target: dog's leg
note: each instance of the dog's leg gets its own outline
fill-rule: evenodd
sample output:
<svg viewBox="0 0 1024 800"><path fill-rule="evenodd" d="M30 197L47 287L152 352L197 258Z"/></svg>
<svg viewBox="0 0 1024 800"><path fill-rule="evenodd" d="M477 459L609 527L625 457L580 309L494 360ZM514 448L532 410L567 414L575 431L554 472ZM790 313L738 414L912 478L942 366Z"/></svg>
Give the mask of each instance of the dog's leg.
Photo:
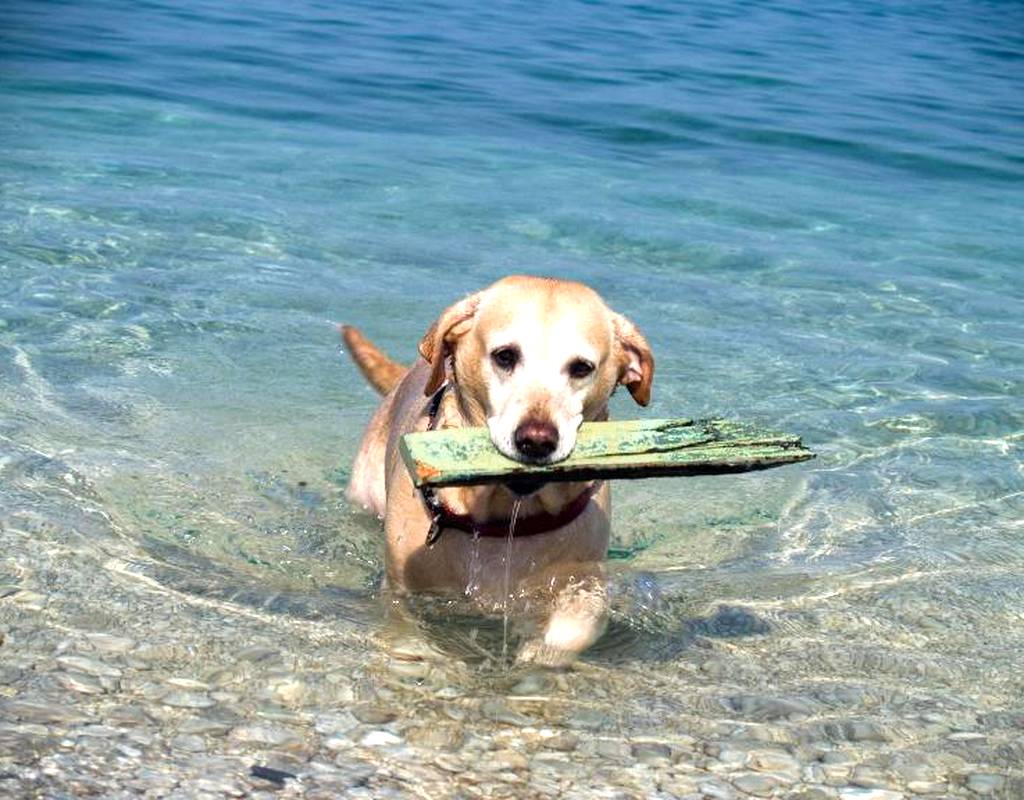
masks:
<svg viewBox="0 0 1024 800"><path fill-rule="evenodd" d="M576 564L570 574L552 584L555 591L550 613L540 633L523 644L517 656L517 661L549 667L563 667L572 663L578 655L595 643L606 627L608 612L607 589L600 564Z"/></svg>

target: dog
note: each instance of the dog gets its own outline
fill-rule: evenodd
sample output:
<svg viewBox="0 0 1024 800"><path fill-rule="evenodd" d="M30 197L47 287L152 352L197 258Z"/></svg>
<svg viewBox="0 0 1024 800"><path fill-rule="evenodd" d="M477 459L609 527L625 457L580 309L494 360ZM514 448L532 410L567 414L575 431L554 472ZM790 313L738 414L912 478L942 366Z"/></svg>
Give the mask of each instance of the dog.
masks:
<svg viewBox="0 0 1024 800"><path fill-rule="evenodd" d="M419 342L419 358L409 369L394 362L352 326L340 327L349 353L364 376L384 397L366 431L351 473L348 498L383 519L386 533L386 585L395 593L464 594L485 612L506 608L511 594L532 622L516 657L523 662L552 666L567 666L602 634L607 617L607 596L601 570L610 536L610 492L606 482L528 482L444 488L425 496L415 488L399 453L399 438L407 432L486 425L494 446L508 458L531 464L551 464L571 454L581 422L607 420L609 399L619 384L625 386L640 406L650 402L655 360L646 339L628 319L612 311L595 291L581 283L531 276L510 276L447 307ZM509 526L516 528L510 543Z"/></svg>

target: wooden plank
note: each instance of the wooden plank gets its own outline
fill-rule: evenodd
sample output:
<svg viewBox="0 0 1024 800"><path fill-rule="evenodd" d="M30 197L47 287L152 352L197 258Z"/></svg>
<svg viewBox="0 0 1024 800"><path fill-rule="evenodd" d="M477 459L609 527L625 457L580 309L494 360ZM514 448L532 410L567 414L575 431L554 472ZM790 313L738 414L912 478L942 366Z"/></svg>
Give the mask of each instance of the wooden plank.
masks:
<svg viewBox="0 0 1024 800"><path fill-rule="evenodd" d="M407 434L402 438L401 453L417 487L496 483L519 479L553 481L639 478L731 473L764 469L815 458L797 436L762 429L750 424L722 419L697 420L662 419L585 423L581 426L573 453L564 461L547 466L529 465L506 458L493 446L486 428L453 429Z"/></svg>

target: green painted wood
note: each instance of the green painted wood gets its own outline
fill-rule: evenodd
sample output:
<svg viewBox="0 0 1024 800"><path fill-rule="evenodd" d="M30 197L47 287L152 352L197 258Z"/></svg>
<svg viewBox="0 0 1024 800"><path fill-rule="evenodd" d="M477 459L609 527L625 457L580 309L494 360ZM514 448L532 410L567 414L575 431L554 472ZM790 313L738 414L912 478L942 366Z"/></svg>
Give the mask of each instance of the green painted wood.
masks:
<svg viewBox="0 0 1024 800"><path fill-rule="evenodd" d="M529 465L506 458L493 446L486 428L449 429L407 434L401 440L401 453L417 487L496 483L516 479L542 478L547 481L606 479L627 479L740 472L764 469L815 458L797 436L762 429L750 424L722 419L697 420L663 419L585 423L581 426L573 453L565 461L545 466Z"/></svg>

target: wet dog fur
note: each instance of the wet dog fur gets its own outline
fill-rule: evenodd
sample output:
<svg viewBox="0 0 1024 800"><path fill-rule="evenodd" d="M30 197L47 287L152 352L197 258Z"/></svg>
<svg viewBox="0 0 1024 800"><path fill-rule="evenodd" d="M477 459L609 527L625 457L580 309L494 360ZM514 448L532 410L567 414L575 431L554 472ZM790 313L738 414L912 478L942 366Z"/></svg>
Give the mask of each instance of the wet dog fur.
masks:
<svg viewBox="0 0 1024 800"><path fill-rule="evenodd" d="M505 539L475 538L460 530L446 531L432 547L425 544L431 518L398 453L398 441L403 434L428 428L430 397L447 381L435 424L438 429L486 425L497 448L512 459L541 464L562 460L572 451L580 422L608 419L608 400L618 385L625 385L639 405L648 405L655 364L646 340L628 319L610 310L597 293L581 283L528 276L511 276L444 309L419 343L420 358L408 369L394 362L353 327L342 326L343 339L364 377L384 396L366 431L352 470L349 499L383 518L386 537L386 582L395 593L466 594L484 612L503 608L509 590L533 625L518 652L519 660L558 667L569 663L600 636L608 613L601 566L609 541L610 491L606 483L596 487L584 511L571 522L552 532L513 540L507 573ZM484 522L508 519L517 500L520 519L544 512L558 514L590 485L566 481L533 487L525 496L502 484L445 488L437 493L450 511Z"/></svg>

